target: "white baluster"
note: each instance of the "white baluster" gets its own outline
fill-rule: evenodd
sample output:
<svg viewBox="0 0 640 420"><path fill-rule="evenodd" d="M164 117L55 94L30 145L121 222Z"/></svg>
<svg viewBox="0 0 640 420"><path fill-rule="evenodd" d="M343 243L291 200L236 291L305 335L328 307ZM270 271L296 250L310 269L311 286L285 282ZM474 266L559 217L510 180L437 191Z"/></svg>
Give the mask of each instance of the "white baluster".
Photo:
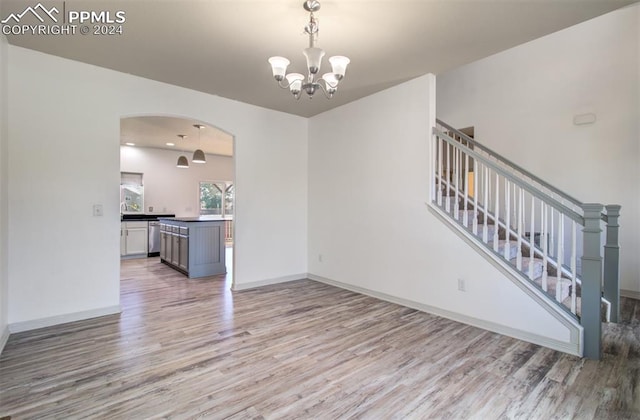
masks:
<svg viewBox="0 0 640 420"><path fill-rule="evenodd" d="M490 188L489 177L490 171L489 173L489 168L485 166L484 171L483 183L484 187L484 213L483 236L483 242L486 243L488 242L488 219Z"/></svg>
<svg viewBox="0 0 640 420"><path fill-rule="evenodd" d="M454 215L454 219L457 220L459 219L459 199L460 201L459 192L459 151L456 146L454 149L454 168L455 190Z"/></svg>
<svg viewBox="0 0 640 420"><path fill-rule="evenodd" d="M472 223L473 229L473 234L476 235L478 234L478 180L479 182L478 176L480 168L480 163L476 160L474 160L474 170L473 174L474 174L473 178L474 182L474 200L473 225Z"/></svg>
<svg viewBox="0 0 640 420"><path fill-rule="evenodd" d="M553 207L550 207L550 225L549 232L550 236L549 241L549 253L551 256L555 248L555 226L554 217L555 211ZM557 253L555 256L557 257Z"/></svg>
<svg viewBox="0 0 640 420"><path fill-rule="evenodd" d="M451 183L450 179L451 179L452 154L453 148L449 143L446 143L447 151L446 156L447 154L447 159L446 166L447 164L446 173L446 202L445 209L448 214L451 210Z"/></svg>
<svg viewBox="0 0 640 420"><path fill-rule="evenodd" d="M520 186L518 197L518 208L517 231L517 249L516 264L516 268L521 271L522 269L522 244L524 207L524 191Z"/></svg>
<svg viewBox="0 0 640 420"><path fill-rule="evenodd" d="M572 221L572 241L571 248L572 246L571 263L571 280L572 284L571 303L571 312L575 314L577 310L576 306L577 302L577 291L576 287L577 279L577 248L577 223L574 221Z"/></svg>
<svg viewBox="0 0 640 420"><path fill-rule="evenodd" d="M468 219L469 185L468 187L469 179L469 156L465 151L464 156L465 156L464 175L465 176L464 183L465 188L464 195L464 206L463 223L464 227L468 227Z"/></svg>
<svg viewBox="0 0 640 420"><path fill-rule="evenodd" d="M437 139L437 145L438 153L437 160L438 164L437 175L438 173L437 179L438 183L437 194L437 202L438 206L442 206L443 186L442 178L443 174L443 167L442 163L444 142L439 136Z"/></svg>
<svg viewBox="0 0 640 420"><path fill-rule="evenodd" d="M547 207L546 203L541 202L541 233L540 238L543 256L542 289L546 292L548 289L547 281L548 257L548 251L547 228L547 224L548 220Z"/></svg>
<svg viewBox="0 0 640 420"><path fill-rule="evenodd" d="M511 183L505 178L505 198L504 200L506 205L505 214L506 217L505 222L505 228L506 234L505 236L504 257L506 260L510 260L510 244L509 242L511 230L510 227L511 219L510 221L511 215L511 208L510 187Z"/></svg>
<svg viewBox="0 0 640 420"><path fill-rule="evenodd" d="M493 247L494 251L498 253L499 245L499 222L500 206L499 195L500 197L499 190L500 192L499 184L500 178L496 172L495 198L494 217L494 224Z"/></svg>
<svg viewBox="0 0 640 420"><path fill-rule="evenodd" d="M517 192L517 188L519 188L515 183L511 183L513 184L512 192L513 202L513 210L512 221L516 221L517 219L517 208L518 208L517 204L518 196Z"/></svg>
<svg viewBox="0 0 640 420"><path fill-rule="evenodd" d="M534 222L535 218L535 198L532 194L531 199L530 234L529 240L530 256L530 261L528 273L530 280L533 280L534 276L533 269L534 265L533 263L535 255L535 234L534 236L535 224Z"/></svg>
<svg viewBox="0 0 640 420"><path fill-rule="evenodd" d="M561 214L559 214L558 227L558 248L557 259L556 292L556 300L560 302L561 300L561 288L562 270L562 266L564 258L564 216Z"/></svg>

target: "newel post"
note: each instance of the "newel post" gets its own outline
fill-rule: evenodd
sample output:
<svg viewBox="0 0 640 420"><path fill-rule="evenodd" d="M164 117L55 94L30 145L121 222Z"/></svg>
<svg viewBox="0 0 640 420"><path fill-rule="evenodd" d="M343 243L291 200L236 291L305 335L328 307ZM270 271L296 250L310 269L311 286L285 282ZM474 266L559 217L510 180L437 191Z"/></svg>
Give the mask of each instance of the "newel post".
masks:
<svg viewBox="0 0 640 420"><path fill-rule="evenodd" d="M618 241L619 235L619 227L618 220L620 213L621 205L606 205L607 216L606 237L606 243L604 247L604 297L611 302L611 322L618 322L620 314L620 300L619 277L619 245Z"/></svg>
<svg viewBox="0 0 640 420"><path fill-rule="evenodd" d="M584 331L584 357L591 359L600 359L601 353L601 307L602 285L602 271L603 263L601 253L601 232L600 223L603 204L588 203L582 205L584 216L582 265L582 309L581 320Z"/></svg>

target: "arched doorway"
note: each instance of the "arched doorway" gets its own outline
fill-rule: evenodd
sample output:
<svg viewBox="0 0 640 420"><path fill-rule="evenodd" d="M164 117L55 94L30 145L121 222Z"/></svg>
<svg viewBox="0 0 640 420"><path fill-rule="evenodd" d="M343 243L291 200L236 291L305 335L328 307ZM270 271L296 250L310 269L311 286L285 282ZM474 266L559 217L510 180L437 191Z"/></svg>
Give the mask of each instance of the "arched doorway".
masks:
<svg viewBox="0 0 640 420"><path fill-rule="evenodd" d="M159 115L123 116L120 121L121 223L121 258L126 259L154 258L173 265L161 255L163 242L157 218L174 215L178 218L199 218L224 219L224 233L228 288L232 287L234 262L233 253L235 174L234 136L210 123L191 118ZM195 159L199 151L203 151L204 159ZM145 233L143 225L145 221L149 224ZM176 263L174 268L179 269L184 266Z"/></svg>

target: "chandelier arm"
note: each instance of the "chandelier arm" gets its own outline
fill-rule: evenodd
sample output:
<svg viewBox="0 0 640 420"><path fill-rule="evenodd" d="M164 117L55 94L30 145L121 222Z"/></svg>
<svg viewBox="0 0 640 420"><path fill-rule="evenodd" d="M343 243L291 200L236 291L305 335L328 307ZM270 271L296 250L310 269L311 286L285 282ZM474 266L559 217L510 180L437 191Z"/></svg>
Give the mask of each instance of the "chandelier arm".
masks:
<svg viewBox="0 0 640 420"><path fill-rule="evenodd" d="M333 93L330 92L325 86L327 82L323 79L321 79L316 82L317 86L319 86L324 95L327 99L331 99L333 97ZM320 83L320 82L324 82L325 83Z"/></svg>
<svg viewBox="0 0 640 420"><path fill-rule="evenodd" d="M280 79L282 80L277 81L279 87L285 89L289 89L290 85L290 84L286 78ZM285 84L282 83L284 82Z"/></svg>

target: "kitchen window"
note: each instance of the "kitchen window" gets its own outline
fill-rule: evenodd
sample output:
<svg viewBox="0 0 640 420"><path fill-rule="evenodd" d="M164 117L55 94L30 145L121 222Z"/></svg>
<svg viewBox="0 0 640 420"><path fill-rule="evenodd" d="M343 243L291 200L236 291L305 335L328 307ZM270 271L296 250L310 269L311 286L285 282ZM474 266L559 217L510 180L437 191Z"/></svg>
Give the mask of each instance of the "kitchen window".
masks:
<svg viewBox="0 0 640 420"><path fill-rule="evenodd" d="M200 215L218 215L222 217L233 215L234 207L234 188L233 183L226 181L200 181L199 188Z"/></svg>

